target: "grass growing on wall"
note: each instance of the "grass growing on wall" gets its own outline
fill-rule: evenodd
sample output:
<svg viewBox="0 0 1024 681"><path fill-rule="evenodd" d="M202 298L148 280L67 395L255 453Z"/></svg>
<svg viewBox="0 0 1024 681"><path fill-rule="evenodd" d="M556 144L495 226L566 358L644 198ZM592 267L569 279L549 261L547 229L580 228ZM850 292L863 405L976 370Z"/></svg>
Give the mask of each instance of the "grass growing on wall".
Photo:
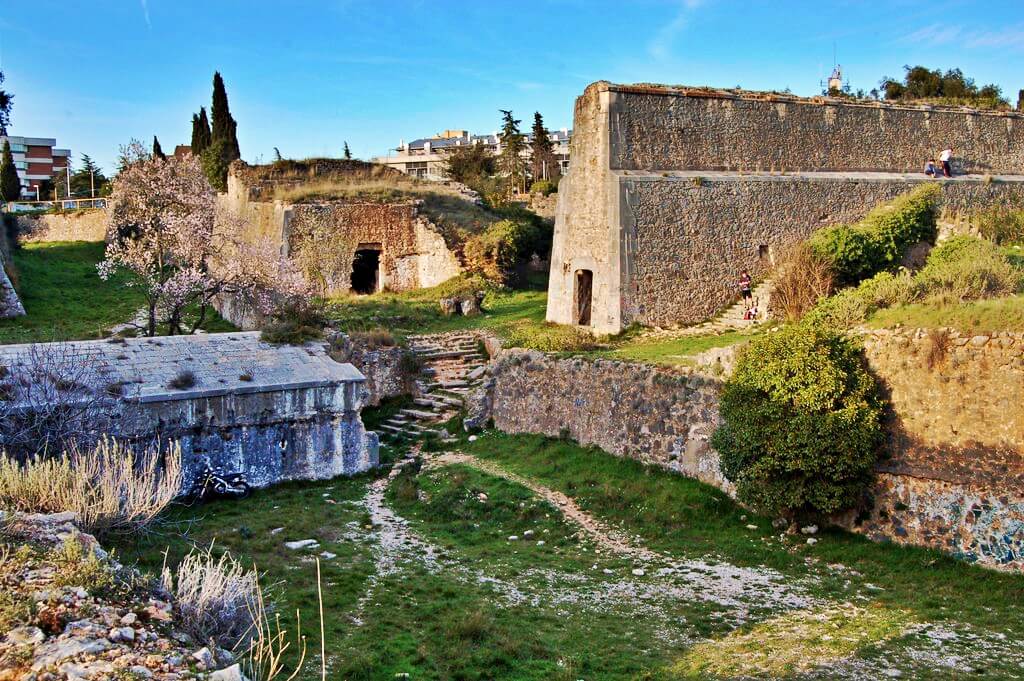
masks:
<svg viewBox="0 0 1024 681"><path fill-rule="evenodd" d="M17 289L27 316L0 321L0 344L92 339L105 337L109 328L132 319L145 302L140 290L125 286L127 275L116 275L106 282L98 276L96 266L103 258L105 246L103 242L54 242L50 243L29 243L13 250L12 257L19 276ZM213 332L235 329L210 309L204 329Z"/></svg>

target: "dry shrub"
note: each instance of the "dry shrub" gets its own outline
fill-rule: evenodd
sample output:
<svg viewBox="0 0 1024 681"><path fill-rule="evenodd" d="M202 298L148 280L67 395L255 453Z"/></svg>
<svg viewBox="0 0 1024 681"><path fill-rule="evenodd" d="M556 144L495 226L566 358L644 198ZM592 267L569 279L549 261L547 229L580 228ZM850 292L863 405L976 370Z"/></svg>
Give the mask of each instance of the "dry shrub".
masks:
<svg viewBox="0 0 1024 681"><path fill-rule="evenodd" d="M818 300L831 294L834 284L834 276L828 259L815 252L805 241L792 247L785 253L773 279L775 287L772 297L772 307L780 311L787 321L794 321L799 319L816 304Z"/></svg>
<svg viewBox="0 0 1024 681"><path fill-rule="evenodd" d="M390 331L382 327L378 327L368 331L354 331L349 334L353 341L362 345L367 349L371 350L375 349L395 346L396 342L394 337Z"/></svg>
<svg viewBox="0 0 1024 681"><path fill-rule="evenodd" d="M178 494L183 484L180 451L175 447L161 456L153 450L138 455L118 442L103 440L93 449L86 451L72 451L61 456L47 459L35 457L22 464L7 456L0 454L0 506L23 512L54 513L71 511L77 514L79 524L85 531L99 535L140 531L149 526Z"/></svg>
<svg viewBox="0 0 1024 681"><path fill-rule="evenodd" d="M929 369L933 369L943 363L947 357L950 343L949 335L946 329L930 329L928 332L928 352L926 356L926 364Z"/></svg>
<svg viewBox="0 0 1024 681"><path fill-rule="evenodd" d="M200 641L213 640L218 645L229 649L246 642L253 633L255 621L254 614L262 602L256 570L247 570L227 552L217 558L211 549L194 549L181 561L175 572L165 566L161 580L164 588L174 596L182 624L190 634Z"/></svg>
<svg viewBox="0 0 1024 681"><path fill-rule="evenodd" d="M291 646L291 642L287 640L287 633L282 627L280 615L275 613L272 620L269 615L262 591L259 587L258 576L255 590L256 598L248 614L252 622L251 634L243 652L244 665L247 677L257 681L272 681L287 673L282 660L286 652ZM301 613L296 609L296 627L295 642L298 649L298 659L291 674L286 677L285 681L290 681L297 678L302 669L306 654L306 641L301 632ZM318 596L321 618L321 640L323 637L322 595L320 587L319 559L317 560ZM322 639L321 658L321 664L326 665Z"/></svg>

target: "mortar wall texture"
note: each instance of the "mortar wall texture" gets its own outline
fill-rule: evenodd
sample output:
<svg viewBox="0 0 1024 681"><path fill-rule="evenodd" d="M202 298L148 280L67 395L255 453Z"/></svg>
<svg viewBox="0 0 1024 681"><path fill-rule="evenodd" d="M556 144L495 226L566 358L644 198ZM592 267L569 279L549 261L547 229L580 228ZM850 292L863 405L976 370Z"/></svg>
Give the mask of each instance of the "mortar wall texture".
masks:
<svg viewBox="0 0 1024 681"><path fill-rule="evenodd" d="M946 358L928 369L932 335L922 331L881 331L864 336L865 352L870 368L890 395L894 414L888 426L888 444L863 508L835 518L837 524L875 539L931 547L986 566L1024 570L1024 411L1019 407L1024 390L1024 333L966 337L949 331ZM479 424L492 417L495 427L505 432L568 436L582 444L663 467L734 493L733 487L719 469L719 456L707 442L719 423L718 402L721 379L695 371L682 373L647 365L577 358L558 358L533 351L511 349L497 352L486 387L487 396L475 395L472 402L489 410L475 419Z"/></svg>
<svg viewBox="0 0 1024 681"><path fill-rule="evenodd" d="M241 170L233 168L228 178L228 191L218 196L218 210L243 218L239 220L218 220L218 232L241 243L268 243L284 257L292 258L319 283L326 284L328 294L348 293L351 288L352 261L358 247L380 248L379 288L400 291L434 286L462 273L462 267L435 225L419 213L418 203L414 201L388 203L341 200L295 203L272 200L253 200L252 196L261 197L267 193L258 186L247 186ZM245 323L243 311L236 311L235 316ZM228 314L233 314L230 304L224 304Z"/></svg>
<svg viewBox="0 0 1024 681"><path fill-rule="evenodd" d="M148 446L153 442L176 443L181 447L185 485L189 485L201 470L205 459L229 472L245 472L251 485L261 487L287 480L321 479L364 472L378 464L377 435L364 429L359 413L368 398L364 376L349 364L336 363L318 346L273 346L260 342L258 333L231 333L173 337L126 339L119 344L108 341L85 341L39 346L12 345L0 347L0 363L18 376L18 365L30 365L34 352L45 352L50 346L63 360L87 367L90 383L108 397L95 425L97 432ZM171 381L189 371L194 377L193 386L171 388Z"/></svg>
<svg viewBox="0 0 1024 681"><path fill-rule="evenodd" d="M17 239L19 243L35 242L104 241L106 237L107 221L107 212L103 209L89 209L62 213L35 215L18 215L14 217Z"/></svg>
<svg viewBox="0 0 1024 681"><path fill-rule="evenodd" d="M1024 115L1019 112L993 112L953 108L852 102L828 98L801 99L782 95L713 91L707 89L604 85L612 94L609 113L612 119L610 168L632 170L690 169L695 170L747 170L920 172L927 158L935 158L948 144L954 148L958 171L965 173L1015 174L1024 170Z"/></svg>
<svg viewBox="0 0 1024 681"><path fill-rule="evenodd" d="M550 273L547 321L576 324L577 272L590 271L593 277L590 327L597 333L616 333L632 323L665 326L693 324L708 319L735 299L738 273L747 268L756 278L767 271L774 257L821 226L858 220L880 202L907 192L927 177L919 173L925 159L950 143L957 150L960 172L973 173L943 182L943 211L948 215L997 203L1020 203L1024 196L1024 162L1024 117L1018 114L891 106L691 89L617 85L601 82L590 85L576 101L570 170L560 183Z"/></svg>

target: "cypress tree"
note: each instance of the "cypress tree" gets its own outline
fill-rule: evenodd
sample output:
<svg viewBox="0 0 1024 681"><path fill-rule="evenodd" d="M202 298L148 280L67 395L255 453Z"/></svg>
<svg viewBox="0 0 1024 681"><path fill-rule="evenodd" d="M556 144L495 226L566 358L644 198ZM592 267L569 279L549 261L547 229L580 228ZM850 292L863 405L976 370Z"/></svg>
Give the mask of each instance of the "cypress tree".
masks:
<svg viewBox="0 0 1024 681"><path fill-rule="evenodd" d="M558 165L555 158L553 145L548 136L550 132L545 128L542 116L539 112L535 112L534 121L531 133L532 137L530 144L531 148L531 173L534 181L544 179L557 179L558 171Z"/></svg>
<svg viewBox="0 0 1024 681"><path fill-rule="evenodd" d="M226 91L223 80L219 72L215 72L213 82L213 89L211 113L212 120L211 129L211 142L222 140L226 141L225 150L226 156L225 160L229 162L241 157L237 137L237 128L236 121L231 117Z"/></svg>
<svg viewBox="0 0 1024 681"><path fill-rule="evenodd" d="M193 114L192 126L191 147L192 153L198 156L210 145L211 137L211 131L205 107L201 107L199 114Z"/></svg>
<svg viewBox="0 0 1024 681"><path fill-rule="evenodd" d="M1024 89L1020 89L1018 95L1017 107L1018 111L1024 111Z"/></svg>
<svg viewBox="0 0 1024 681"><path fill-rule="evenodd" d="M347 141L345 141L344 146L343 154L345 159L351 159L352 157Z"/></svg>
<svg viewBox="0 0 1024 681"><path fill-rule="evenodd" d="M154 134L153 143L152 154L154 158L166 159L166 155L163 151L158 139Z"/></svg>
<svg viewBox="0 0 1024 681"><path fill-rule="evenodd" d="M14 163L9 141L5 140L0 161L0 197L5 201L14 201L19 199L21 194L21 184Z"/></svg>
<svg viewBox="0 0 1024 681"><path fill-rule="evenodd" d="M526 147L525 137L520 131L519 125L521 121L513 118L511 110L499 110L502 114L502 131L498 134L502 149L497 161L499 170L506 180L506 197L510 198L513 193L521 193L524 189L526 170L522 154Z"/></svg>

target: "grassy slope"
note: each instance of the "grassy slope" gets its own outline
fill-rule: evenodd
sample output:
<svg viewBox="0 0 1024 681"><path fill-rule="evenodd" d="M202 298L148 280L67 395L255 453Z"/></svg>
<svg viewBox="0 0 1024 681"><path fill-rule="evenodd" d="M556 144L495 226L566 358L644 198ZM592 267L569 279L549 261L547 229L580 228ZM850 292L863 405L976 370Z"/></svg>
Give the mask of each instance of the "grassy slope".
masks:
<svg viewBox="0 0 1024 681"><path fill-rule="evenodd" d="M373 534L365 530L368 517L356 502L366 491L368 477L280 486L240 503L225 502L175 511L165 533L120 549L121 557L154 571L162 565L165 546L172 564L193 544L216 543L265 571L264 583L274 584L282 613L290 624L294 607L300 609L312 652L318 648L313 554L286 550L283 541L313 537L338 558L323 562L329 665L331 679L382 679L409 672L416 679L606 679L659 678L693 649L685 640L723 639L733 628L714 605L683 600L654 615L648 601L591 608L571 602L560 606L550 600L551 585L572 585L583 598L628 576L632 564L616 556L597 553L559 514L522 487L459 465L415 476L406 471L391 483L387 501L417 532L440 549L440 559L452 564L435 572L416 561L400 564L396 572L373 578ZM975 633L1000 632L1013 639L1024 637L1024 615L1017 606L1024 598L1024 576L1001 574L962 564L934 552L873 543L840 531L824 532L814 547L773 534L769 520L746 513L718 490L671 473L558 440L489 433L463 448L571 496L589 513L640 537L645 545L678 558L721 557L739 565L770 565L831 603L843 603L870 593L870 601L856 601L882 615L906 611L908 619L949 622L960 631L968 624ZM475 574L514 585L541 600L510 605ZM904 658L893 664L912 678L949 678L949 672ZM858 646L858 655L898 659L905 639ZM984 678L1008 678L1016 663L1010 659L986 668ZM775 612L760 612L753 621L771 629ZM824 566L838 561L857 571L833 573ZM529 542L521 539L528 528L535 533Z"/></svg>
<svg viewBox="0 0 1024 681"><path fill-rule="evenodd" d="M97 274L96 265L103 258L104 244L88 242L27 244L13 251L13 261L19 273L18 291L27 312L25 317L9 320L0 320L0 343L10 343L98 338L111 326L129 320L144 302L138 291L124 286L126 279L120 276L104 282Z"/></svg>
<svg viewBox="0 0 1024 681"><path fill-rule="evenodd" d="M18 291L27 313L24 317L0 321L0 344L101 338L110 327L130 320L138 309L145 304L139 290L125 286L128 277L120 274L105 282L98 276L96 266L103 258L104 246L103 242L61 242L57 243L31 243L14 250L13 260L19 276ZM203 329L213 332L235 329L211 310Z"/></svg>
<svg viewBox="0 0 1024 681"><path fill-rule="evenodd" d="M411 334L434 333L466 329L486 329L505 339L514 336L529 347L542 347L549 337L566 333L571 328L545 323L547 275L543 273L534 273L523 290L490 291L484 303L485 314L477 317L443 316L438 307L439 292L437 288L398 293L386 293L369 296L346 296L333 299L328 306L328 315L340 329L357 331L385 327L400 339ZM616 337L601 339L601 349L571 353L586 356L670 364L686 364L685 356L711 348L733 344L750 337L741 333L662 339L642 339L631 331Z"/></svg>

